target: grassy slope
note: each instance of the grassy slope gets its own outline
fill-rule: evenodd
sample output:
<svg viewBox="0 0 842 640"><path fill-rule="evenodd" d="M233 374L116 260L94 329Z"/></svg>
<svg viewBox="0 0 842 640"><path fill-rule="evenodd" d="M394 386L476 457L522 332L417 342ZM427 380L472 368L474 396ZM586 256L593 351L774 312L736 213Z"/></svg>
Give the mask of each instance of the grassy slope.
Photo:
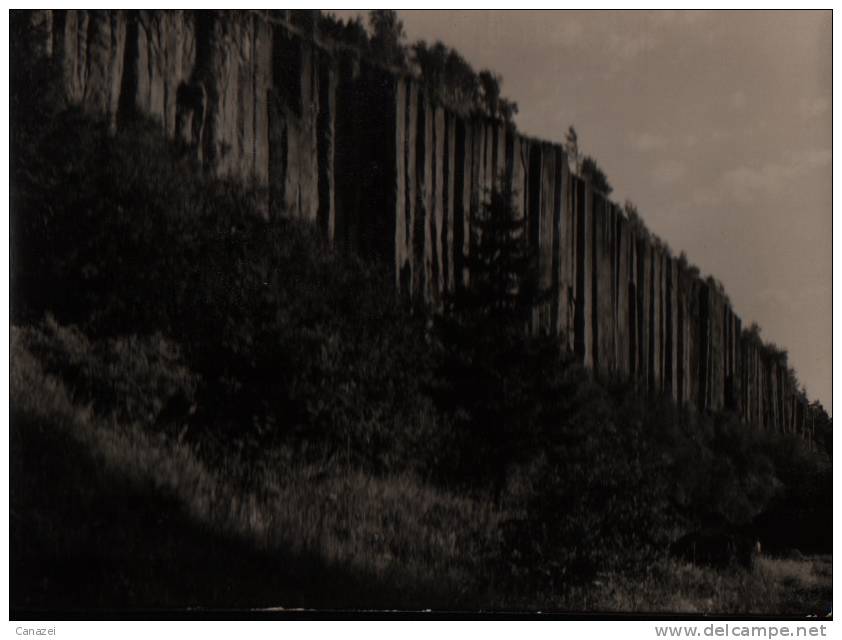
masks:
<svg viewBox="0 0 842 640"><path fill-rule="evenodd" d="M613 576L604 582L593 603L596 610L639 612L676 612L707 615L724 614L790 615L795 616L809 615L828 616L832 609L832 562L830 556L816 556L797 559L759 558L751 572L739 568L723 570L700 567L687 563L670 562L641 581L631 581L619 576Z"/></svg>
<svg viewBox="0 0 842 640"><path fill-rule="evenodd" d="M59 380L46 372L27 346L23 331L12 330L11 510L12 607L38 610L201 607L432 608L535 607L565 610L825 614L830 600L831 579L829 558L789 560L762 559L753 573L737 569L722 572L669 562L657 566L643 581L605 574L591 585L563 594L529 594L494 584L492 557L495 529L505 514L479 501L434 490L411 477L371 478L356 472L329 475L318 468L287 463L255 470L264 489L258 494L232 482L243 469L206 467L187 444L130 424L120 424L74 402L72 392Z"/></svg>
<svg viewBox="0 0 842 640"><path fill-rule="evenodd" d="M483 505L421 486L411 478L372 479L355 472L331 477L307 467L263 471L260 496L226 481L234 470L206 468L188 446L135 426L116 423L75 404L63 383L45 373L14 330L13 334L12 415L12 605L27 608L320 606L325 607L442 607L463 602L466 596L477 597L467 575L478 572L468 559L480 557L485 532L495 530L498 513Z"/></svg>

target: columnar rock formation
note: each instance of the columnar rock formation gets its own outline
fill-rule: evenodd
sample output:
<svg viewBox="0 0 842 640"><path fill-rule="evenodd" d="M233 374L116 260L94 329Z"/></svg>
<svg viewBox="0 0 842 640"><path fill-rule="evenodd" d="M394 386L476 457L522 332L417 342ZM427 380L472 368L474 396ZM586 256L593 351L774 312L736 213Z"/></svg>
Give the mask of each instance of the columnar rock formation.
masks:
<svg viewBox="0 0 842 640"><path fill-rule="evenodd" d="M357 52L318 40L313 12L263 11L31 11L32 50L56 61L65 100L118 127L124 118L138 113L157 119L166 135L183 144L212 174L252 180L267 192L268 214L311 219L333 243L379 257L393 270L396 287L413 299L435 308L446 294L470 280L464 257L470 250L470 221L492 189L511 188L539 256L541 284L552 291L551 300L535 311L532 330L553 333L599 377L620 376L637 381L643 393L667 395L680 405L707 411L729 408L761 428L811 436L811 407L796 387L791 372L746 331L716 283L699 279L611 202L570 170L563 146L519 135L510 125L483 116L463 117L435 102L417 79L361 58Z"/></svg>

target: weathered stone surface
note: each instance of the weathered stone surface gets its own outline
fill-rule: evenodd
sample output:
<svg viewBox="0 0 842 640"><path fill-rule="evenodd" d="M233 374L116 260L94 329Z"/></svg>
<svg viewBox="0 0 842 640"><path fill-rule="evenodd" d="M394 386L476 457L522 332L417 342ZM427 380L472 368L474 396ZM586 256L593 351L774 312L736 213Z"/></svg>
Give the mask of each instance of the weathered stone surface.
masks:
<svg viewBox="0 0 842 640"><path fill-rule="evenodd" d="M656 394L660 392L662 381L662 361L661 357L663 337L662 326L662 316L661 312L663 299L662 279L663 273L662 266L661 251L659 247L652 247L650 254L649 291L649 314L648 331L649 335L648 348L648 388L650 393Z"/></svg>
<svg viewBox="0 0 842 640"><path fill-rule="evenodd" d="M332 244L335 236L335 170L336 104L337 75L332 55L322 49L319 54L318 68L319 108L317 123L317 132L318 208L318 225L324 237ZM255 152L255 170L258 181L262 183L262 145L257 145ZM400 120L395 119L396 137L403 133ZM396 153L395 161L396 165L398 161L397 152L402 150L396 139L394 145ZM399 105L394 103L391 108L398 109ZM395 190L398 185L387 185ZM261 129L257 125L256 136ZM400 99L396 94L395 99Z"/></svg>
<svg viewBox="0 0 842 640"><path fill-rule="evenodd" d="M429 218L430 248L429 260L432 289L432 301L435 306L440 305L445 289L445 268L446 260L445 247L443 240L446 234L445 223L445 198L446 192L444 186L445 166L445 148L446 138L445 115L443 107L431 105L432 119L431 163L430 210L432 214Z"/></svg>
<svg viewBox="0 0 842 640"><path fill-rule="evenodd" d="M470 246L470 225L472 205L473 185L473 172L474 156L472 152L473 146L473 130L469 123L462 119L456 119L455 169L454 180L455 184L454 215L455 268L457 280L457 286L466 286L469 281L469 274L465 258L468 254Z"/></svg>
<svg viewBox="0 0 842 640"><path fill-rule="evenodd" d="M409 174L410 116L409 112L410 88L406 80L400 79L396 86L395 104L397 113L395 132L395 162L397 183L395 225L395 276L397 290L410 295L411 271L412 267L411 252L411 231L412 213L410 204L411 180ZM414 130L412 139L414 143Z"/></svg>
<svg viewBox="0 0 842 640"><path fill-rule="evenodd" d="M187 11L170 11L166 12L142 10L130 13L127 20L126 65L124 72L121 109L132 109L159 120L169 136L176 136L179 112L184 120L186 108L192 113L195 109L186 88L192 85L191 79L196 63L196 26L194 13ZM192 133L193 121L181 125ZM204 95L204 86L197 90ZM197 121L197 127L201 129L201 123ZM192 135L186 141L193 142ZM204 117L202 112L197 117Z"/></svg>
<svg viewBox="0 0 842 640"><path fill-rule="evenodd" d="M434 295L435 281L433 267L433 246L435 215L433 208L433 176L434 166L433 161L434 137L434 110L427 95L423 92L419 94L418 129L418 148L419 154L417 163L419 196L417 214L421 226L418 238L422 240L421 251L422 281L418 289L421 293L423 301L435 304Z"/></svg>
<svg viewBox="0 0 842 640"><path fill-rule="evenodd" d="M62 69L62 81L65 97L69 103L79 105L90 114L106 118L111 126L115 126L122 82L126 33L126 16L122 10L68 10L53 12L51 19L42 13L38 23L43 25L42 32L50 32L43 50L59 57Z"/></svg>
<svg viewBox="0 0 842 640"><path fill-rule="evenodd" d="M537 211L537 236L539 288L544 291L551 291L552 298L556 296L558 285L557 266L554 261L554 251L558 241L557 219L555 209L555 192L556 160L551 144L544 143L540 145L534 145L532 151L536 162L529 169L535 174L532 183L537 191L533 196ZM538 330L542 333L548 334L554 331L554 326L558 322L553 318L551 301L539 306Z"/></svg>
<svg viewBox="0 0 842 640"><path fill-rule="evenodd" d="M634 296L633 290L632 251L630 228L624 216L618 212L616 219L617 230L616 255L616 297L614 308L616 327L615 357L617 365L617 370L621 377L628 377L632 376L633 339L635 323L634 318L633 300Z"/></svg>
<svg viewBox="0 0 842 640"><path fill-rule="evenodd" d="M643 389L648 389L650 383L651 357L650 359L651 348L652 324L651 320L652 310L651 300L652 296L652 269L651 248L648 238L638 236L636 243L636 278L637 300L637 329L638 333L637 346L638 379Z"/></svg>
<svg viewBox="0 0 842 640"><path fill-rule="evenodd" d="M575 311L575 325L574 350L581 363L588 367L593 366L592 345L592 286L591 274L592 270L591 258L592 244L592 217L589 185L583 180L575 176L571 176L571 195L576 227L576 283L574 307Z"/></svg>
<svg viewBox="0 0 842 640"><path fill-rule="evenodd" d="M558 145L551 145L548 153L552 153L553 161L552 186L553 238L554 287L553 298L554 332L566 345L569 350L573 349L574 314L573 293L575 285L574 234L573 217L567 205L570 182L566 152Z"/></svg>
<svg viewBox="0 0 842 640"><path fill-rule="evenodd" d="M592 202L592 284L591 288L594 307L592 315L592 353L594 370L599 374L609 374L613 369L614 346L613 341L613 301L612 282L613 278L612 261L613 232L612 213L609 202L600 194L594 192Z"/></svg>
<svg viewBox="0 0 842 640"><path fill-rule="evenodd" d="M455 212L455 203L457 196L455 185L456 159L456 116L449 112L444 112L445 120L443 149L444 153L442 173L443 180L442 185L443 210L442 219L442 245L444 253L443 260L443 282L444 290L448 293L454 292L456 287L456 256L461 247L456 247Z"/></svg>

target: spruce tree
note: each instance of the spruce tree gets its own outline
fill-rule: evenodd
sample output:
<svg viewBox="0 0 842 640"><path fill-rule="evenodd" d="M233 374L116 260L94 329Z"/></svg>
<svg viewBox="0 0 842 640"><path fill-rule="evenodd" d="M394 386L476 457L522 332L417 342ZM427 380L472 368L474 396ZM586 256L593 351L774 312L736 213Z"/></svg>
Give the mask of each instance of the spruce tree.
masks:
<svg viewBox="0 0 842 640"><path fill-rule="evenodd" d="M539 424L536 380L559 356L553 341L531 338L528 331L533 308L543 297L537 285L536 253L528 242L526 223L515 208L512 191L492 192L472 221L470 252L465 259L469 269L469 282L446 301L445 312L437 322L441 355L436 396L442 409L455 418L455 433L460 455L458 474L471 484L489 486L499 499L511 465L519 459L519 452L530 450L532 434Z"/></svg>

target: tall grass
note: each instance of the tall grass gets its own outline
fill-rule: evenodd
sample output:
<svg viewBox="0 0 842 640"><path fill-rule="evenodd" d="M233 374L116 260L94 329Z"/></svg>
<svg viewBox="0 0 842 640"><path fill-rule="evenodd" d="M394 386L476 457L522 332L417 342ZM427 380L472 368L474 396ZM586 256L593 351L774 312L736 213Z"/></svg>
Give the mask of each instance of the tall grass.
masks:
<svg viewBox="0 0 842 640"><path fill-rule="evenodd" d="M12 440L15 454L33 440L33 431L40 432L42 440L80 445L70 449L90 458L97 472L92 479L55 478L59 481L74 481L73 491L89 492L86 498L74 500L88 518L109 523L109 527L120 527L109 512L98 512L96 495L108 495L115 477L148 500L165 499L169 509L183 514L206 536L238 541L268 558L275 556L309 558L314 566L336 567L369 583L389 586L400 603L451 605L477 596L487 557L494 549L494 534L502 515L492 504L430 487L407 473L379 479L351 469L330 471L291 460L288 450L275 452L275 463L249 470L253 477L246 488L239 481L243 460L231 455L217 468L211 468L197 456L192 445L139 424L121 422L116 416L104 417L87 405L76 402L67 387L56 377L45 372L32 348L42 343L44 337L13 327L11 393L15 401ZM19 486L12 493L12 509L29 515L13 530L21 536L47 537L50 545L65 545L68 555L101 553L53 521L50 502L32 508L42 497L29 495ZM274 597L270 590L259 594L258 604L283 605L283 591ZM343 594L345 606L365 606L367 591L360 600L352 589ZM148 535L156 523L148 522L142 530L122 532L127 537ZM118 605L143 606L128 596ZM190 594L176 594L176 603ZM323 601L302 603L321 607ZM207 542L197 538L192 544L203 545ZM13 546L24 542L13 536ZM197 602L208 606L220 602ZM157 576L164 583L168 576Z"/></svg>

